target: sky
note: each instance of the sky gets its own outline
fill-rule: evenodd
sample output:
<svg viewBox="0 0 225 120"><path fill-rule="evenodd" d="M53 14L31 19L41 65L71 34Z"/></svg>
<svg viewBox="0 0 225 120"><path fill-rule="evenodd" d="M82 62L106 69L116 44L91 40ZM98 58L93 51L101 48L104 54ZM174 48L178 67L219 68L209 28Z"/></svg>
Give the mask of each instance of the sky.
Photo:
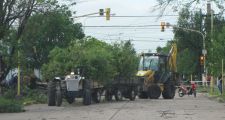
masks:
<svg viewBox="0 0 225 120"><path fill-rule="evenodd" d="M172 28L165 28L165 32L160 32L160 22L168 22L171 24L176 24L178 16L164 16L158 19L159 11L153 12L154 7L157 3L156 0L84 0L81 2L78 0L77 4L70 8L76 12L75 16L80 16L88 14L97 12L101 9L110 8L112 16L152 16L150 17L111 17L109 21L106 21L105 17L86 17L74 18L74 22L79 22L83 24L83 29L86 35L87 36L91 36L96 38L100 40L106 41L108 43L112 43L117 42L121 40L131 40L134 47L138 53L142 52L146 52L150 50L151 52L155 52L158 46L163 47L165 46L167 41L173 39L173 35ZM86 26L129 26L127 27L84 27ZM177 13L171 11L167 11L164 15L177 15ZM136 26L145 26L149 24L149 27L133 27ZM98 14L93 16L99 16Z"/></svg>

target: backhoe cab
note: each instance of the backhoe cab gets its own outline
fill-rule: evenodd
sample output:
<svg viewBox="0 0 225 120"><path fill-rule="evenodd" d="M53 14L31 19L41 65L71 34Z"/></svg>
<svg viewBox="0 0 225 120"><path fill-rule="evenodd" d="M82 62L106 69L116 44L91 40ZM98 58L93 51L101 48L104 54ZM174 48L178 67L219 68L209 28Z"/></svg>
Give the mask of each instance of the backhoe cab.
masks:
<svg viewBox="0 0 225 120"><path fill-rule="evenodd" d="M171 50L168 55L161 54L157 53L142 53L140 57L141 57L137 74L135 75L138 77L139 81L139 85L138 89L139 93L139 98L144 98L157 99L161 96L161 92L164 99L173 99L175 95L175 84L177 80L176 79L176 46L177 45L173 44Z"/></svg>

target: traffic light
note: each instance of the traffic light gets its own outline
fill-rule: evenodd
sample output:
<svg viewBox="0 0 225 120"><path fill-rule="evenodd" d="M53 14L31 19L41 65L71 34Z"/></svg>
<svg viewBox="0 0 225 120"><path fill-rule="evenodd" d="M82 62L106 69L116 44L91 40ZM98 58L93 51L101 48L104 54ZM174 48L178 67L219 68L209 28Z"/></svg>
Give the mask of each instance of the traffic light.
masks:
<svg viewBox="0 0 225 120"><path fill-rule="evenodd" d="M104 9L99 9L99 15L102 16L104 15Z"/></svg>
<svg viewBox="0 0 225 120"><path fill-rule="evenodd" d="M106 8L105 11L106 9L106 20L110 20L110 8Z"/></svg>
<svg viewBox="0 0 225 120"><path fill-rule="evenodd" d="M161 22L160 26L161 28L161 32L164 32L165 30L165 22Z"/></svg>
<svg viewBox="0 0 225 120"><path fill-rule="evenodd" d="M205 59L203 55L201 55L200 58L200 65L204 65Z"/></svg>

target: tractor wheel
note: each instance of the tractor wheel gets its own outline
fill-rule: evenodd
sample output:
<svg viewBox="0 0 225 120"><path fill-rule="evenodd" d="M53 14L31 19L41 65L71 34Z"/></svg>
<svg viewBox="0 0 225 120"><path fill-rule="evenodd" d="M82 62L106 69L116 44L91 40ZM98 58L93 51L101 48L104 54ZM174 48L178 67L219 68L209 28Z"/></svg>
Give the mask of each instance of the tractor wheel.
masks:
<svg viewBox="0 0 225 120"><path fill-rule="evenodd" d="M83 104L86 105L90 105L91 103L91 93L90 89L84 89L83 96Z"/></svg>
<svg viewBox="0 0 225 120"><path fill-rule="evenodd" d="M56 106L61 106L62 102L62 94L60 84L59 82L56 86Z"/></svg>
<svg viewBox="0 0 225 120"><path fill-rule="evenodd" d="M148 89L148 97L151 99L158 99L159 98L161 94L161 90L159 86L157 85L151 85Z"/></svg>
<svg viewBox="0 0 225 120"><path fill-rule="evenodd" d="M164 85L164 89L162 93L163 98L166 99L173 99L175 95L175 86L172 84L167 84L169 83L165 84Z"/></svg>
<svg viewBox="0 0 225 120"><path fill-rule="evenodd" d="M134 89L130 90L129 95L129 99L132 101L134 101L136 97L136 94L134 90L132 90Z"/></svg>
<svg viewBox="0 0 225 120"><path fill-rule="evenodd" d="M91 88L90 81L88 79L84 79L83 82L83 89L90 89Z"/></svg>
<svg viewBox="0 0 225 120"><path fill-rule="evenodd" d="M112 101L112 92L111 94L110 90L106 90L105 95L105 99L108 101Z"/></svg>
<svg viewBox="0 0 225 120"><path fill-rule="evenodd" d="M54 81L50 81L48 84L48 106L55 106L56 104L56 83Z"/></svg>
<svg viewBox="0 0 225 120"><path fill-rule="evenodd" d="M93 101L97 103L99 103L101 100L101 91L100 90L96 90L93 94Z"/></svg>
<svg viewBox="0 0 225 120"><path fill-rule="evenodd" d="M143 91L139 93L138 97L141 99L147 99L148 97L147 93Z"/></svg>
<svg viewBox="0 0 225 120"><path fill-rule="evenodd" d="M116 89L115 96L116 101L121 101L123 99L122 92L118 89L117 91Z"/></svg>
<svg viewBox="0 0 225 120"><path fill-rule="evenodd" d="M66 97L67 102L70 104L72 104L75 100L75 92L73 91L68 91Z"/></svg>

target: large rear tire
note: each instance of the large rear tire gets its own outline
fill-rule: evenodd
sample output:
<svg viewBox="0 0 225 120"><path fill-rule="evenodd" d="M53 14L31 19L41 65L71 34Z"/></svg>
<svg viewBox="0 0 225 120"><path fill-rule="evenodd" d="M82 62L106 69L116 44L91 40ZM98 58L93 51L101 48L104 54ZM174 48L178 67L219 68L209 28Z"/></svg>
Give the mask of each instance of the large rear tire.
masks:
<svg viewBox="0 0 225 120"><path fill-rule="evenodd" d="M170 83L165 83L164 85L164 89L162 93L163 98L166 99L173 99L175 95L175 85L174 85L169 82Z"/></svg>
<svg viewBox="0 0 225 120"><path fill-rule="evenodd" d="M148 92L148 97L151 99L158 99L159 98L161 94L161 90L159 86L157 85L151 85L150 87L149 85Z"/></svg>
<svg viewBox="0 0 225 120"><path fill-rule="evenodd" d="M62 94L60 84L59 82L56 86L56 106L61 106L62 102Z"/></svg>
<svg viewBox="0 0 225 120"><path fill-rule="evenodd" d="M55 106L56 104L56 83L54 81L50 81L48 84L48 106Z"/></svg>
<svg viewBox="0 0 225 120"><path fill-rule="evenodd" d="M83 104L86 105L90 105L91 103L91 93L90 89L84 89L83 98Z"/></svg>

